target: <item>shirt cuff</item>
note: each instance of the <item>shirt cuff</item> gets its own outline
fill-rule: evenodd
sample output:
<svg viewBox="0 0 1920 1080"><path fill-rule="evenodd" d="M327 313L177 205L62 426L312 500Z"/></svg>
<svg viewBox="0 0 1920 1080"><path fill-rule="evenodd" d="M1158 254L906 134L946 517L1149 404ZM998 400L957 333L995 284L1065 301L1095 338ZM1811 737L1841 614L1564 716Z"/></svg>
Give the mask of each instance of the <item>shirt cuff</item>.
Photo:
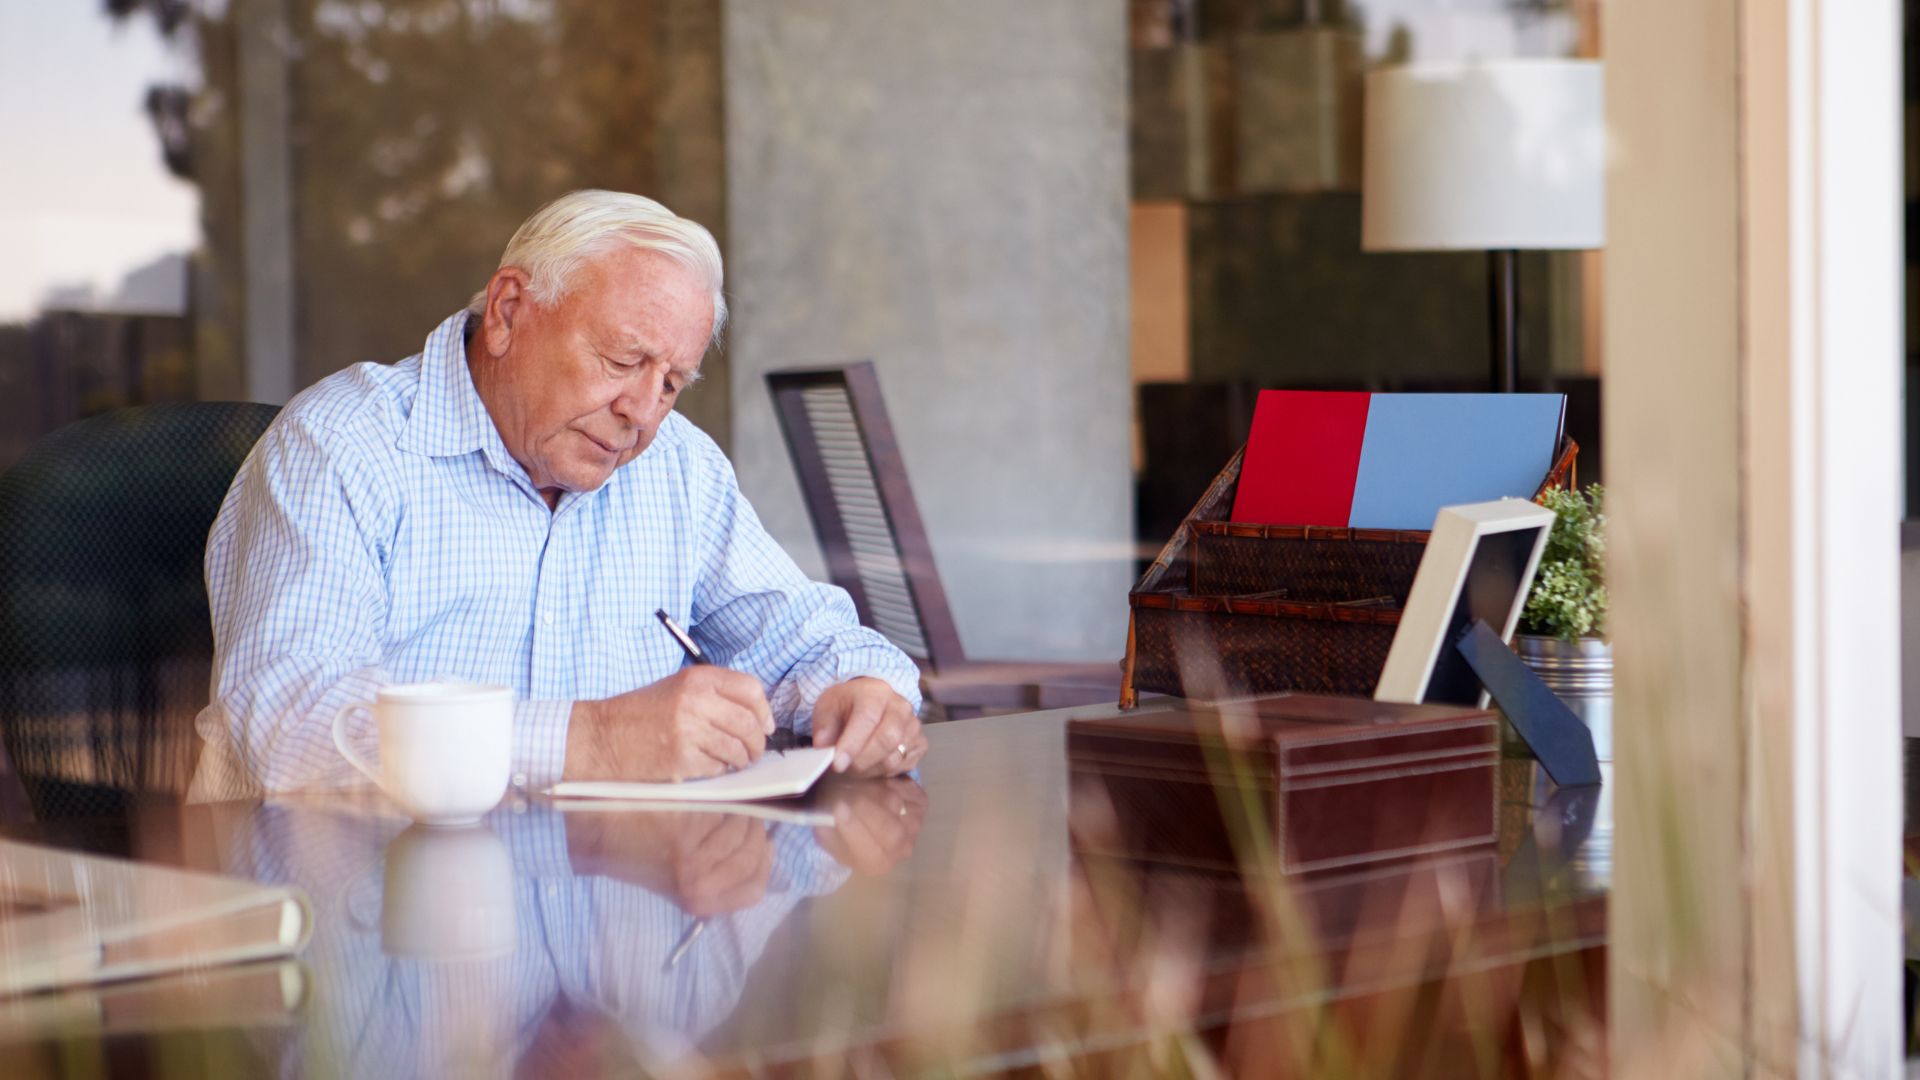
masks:
<svg viewBox="0 0 1920 1080"><path fill-rule="evenodd" d="M562 780L566 756L567 736L573 703L568 701L520 701L515 704L513 727L513 787L524 792L539 792Z"/></svg>
<svg viewBox="0 0 1920 1080"><path fill-rule="evenodd" d="M798 693L791 726L797 734L810 734L812 714L819 698L829 687L860 677L876 677L887 683L908 702L917 717L921 713L922 699L919 684L919 669L907 657L889 644L876 644L835 650L821 662L817 662L797 672L794 682Z"/></svg>

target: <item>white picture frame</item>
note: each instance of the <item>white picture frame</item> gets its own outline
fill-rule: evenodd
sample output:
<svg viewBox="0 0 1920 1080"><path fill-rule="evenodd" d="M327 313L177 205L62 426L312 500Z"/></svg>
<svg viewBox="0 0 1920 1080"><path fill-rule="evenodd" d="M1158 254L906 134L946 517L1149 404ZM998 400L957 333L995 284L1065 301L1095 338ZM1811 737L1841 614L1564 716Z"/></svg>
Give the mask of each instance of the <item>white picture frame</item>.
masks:
<svg viewBox="0 0 1920 1080"><path fill-rule="evenodd" d="M1486 707L1487 694L1451 644L1477 620L1484 620L1508 642L1516 628L1555 518L1555 513L1528 500L1506 499L1441 508L1439 512L1373 698L1378 701L1414 704L1429 702Z"/></svg>

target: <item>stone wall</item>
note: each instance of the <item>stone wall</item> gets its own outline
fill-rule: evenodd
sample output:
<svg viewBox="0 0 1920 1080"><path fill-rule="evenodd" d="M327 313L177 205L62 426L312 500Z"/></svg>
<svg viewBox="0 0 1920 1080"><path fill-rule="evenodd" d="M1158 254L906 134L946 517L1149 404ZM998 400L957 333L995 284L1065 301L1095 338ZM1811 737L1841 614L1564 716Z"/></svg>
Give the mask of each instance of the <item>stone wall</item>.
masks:
<svg viewBox="0 0 1920 1080"><path fill-rule="evenodd" d="M735 0L727 5L724 57L731 282L734 458L744 486L772 532L815 573L822 566L761 376L767 369L868 358L875 361L966 648L978 657L1117 658L1124 649L1125 597L1131 575L1127 302L1126 13L1123 5L985 0L961 4L875 4L855 0Z"/></svg>

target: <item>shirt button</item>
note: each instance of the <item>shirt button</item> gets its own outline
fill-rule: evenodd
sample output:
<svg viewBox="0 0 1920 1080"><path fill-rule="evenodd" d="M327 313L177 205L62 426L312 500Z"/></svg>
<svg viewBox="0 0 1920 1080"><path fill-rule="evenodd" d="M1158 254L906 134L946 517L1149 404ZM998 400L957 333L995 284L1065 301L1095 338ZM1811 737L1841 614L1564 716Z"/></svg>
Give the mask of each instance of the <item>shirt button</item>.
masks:
<svg viewBox="0 0 1920 1080"><path fill-rule="evenodd" d="M528 778L524 772L514 773L511 779L514 787L519 788L525 788L528 783Z"/></svg>
<svg viewBox="0 0 1920 1080"><path fill-rule="evenodd" d="M550 627L553 625L554 620L551 614L544 615L542 620L544 625Z"/></svg>

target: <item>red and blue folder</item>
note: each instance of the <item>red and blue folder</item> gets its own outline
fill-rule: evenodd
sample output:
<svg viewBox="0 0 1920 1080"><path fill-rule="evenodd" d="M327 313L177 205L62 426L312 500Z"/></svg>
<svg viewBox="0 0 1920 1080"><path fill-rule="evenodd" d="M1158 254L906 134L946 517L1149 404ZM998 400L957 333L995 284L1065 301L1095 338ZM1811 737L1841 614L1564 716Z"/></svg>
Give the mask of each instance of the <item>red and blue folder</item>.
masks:
<svg viewBox="0 0 1920 1080"><path fill-rule="evenodd" d="M1565 397L1558 394L1391 394L1272 390L1260 393L1237 488L1232 520L1251 523L1412 530L1430 529L1440 507L1509 497L1532 498L1551 466L1564 426Z"/></svg>

